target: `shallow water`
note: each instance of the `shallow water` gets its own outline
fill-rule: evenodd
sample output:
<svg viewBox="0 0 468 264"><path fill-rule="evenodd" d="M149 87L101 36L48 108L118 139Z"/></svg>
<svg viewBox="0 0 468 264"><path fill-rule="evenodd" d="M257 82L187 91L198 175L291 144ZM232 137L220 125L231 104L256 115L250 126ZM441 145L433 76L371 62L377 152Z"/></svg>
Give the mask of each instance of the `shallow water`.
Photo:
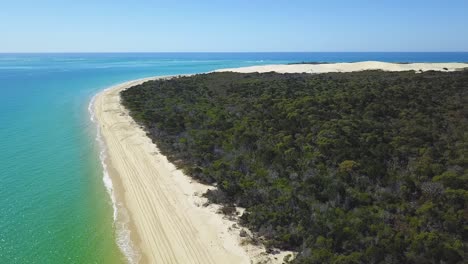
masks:
<svg viewBox="0 0 468 264"><path fill-rule="evenodd" d="M107 87L128 80L152 76L205 72L220 68L304 61L355 61L366 60L434 62L453 61L468 61L468 53L227 53L142 53L138 54L0 54L0 263L125 263L126 259L117 246L117 236L112 203L103 181L103 169L99 160L100 148L96 138L96 127L90 120L88 105L94 94Z"/></svg>

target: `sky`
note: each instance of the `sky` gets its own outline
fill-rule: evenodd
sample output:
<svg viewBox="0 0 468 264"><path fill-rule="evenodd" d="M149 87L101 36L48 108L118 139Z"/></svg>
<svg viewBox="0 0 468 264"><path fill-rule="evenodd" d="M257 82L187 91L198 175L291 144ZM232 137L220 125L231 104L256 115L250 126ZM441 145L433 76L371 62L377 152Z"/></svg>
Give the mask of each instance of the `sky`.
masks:
<svg viewBox="0 0 468 264"><path fill-rule="evenodd" d="M136 0L0 0L0 52L257 52L288 51L294 52L307 51L316 52L369 51L468 51L468 0L327 0L184 0L180 1Z"/></svg>

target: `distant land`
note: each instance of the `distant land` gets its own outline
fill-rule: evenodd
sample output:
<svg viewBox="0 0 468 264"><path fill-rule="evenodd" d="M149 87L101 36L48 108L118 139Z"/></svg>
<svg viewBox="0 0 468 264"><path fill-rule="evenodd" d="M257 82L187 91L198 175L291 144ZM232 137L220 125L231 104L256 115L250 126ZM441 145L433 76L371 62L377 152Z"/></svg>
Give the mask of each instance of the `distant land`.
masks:
<svg viewBox="0 0 468 264"><path fill-rule="evenodd" d="M300 64L298 65L305 64L319 65L322 64L328 64L331 62L316 62L312 61L308 62L306 61L302 61L304 62L296 62L288 63L288 65L293 65Z"/></svg>

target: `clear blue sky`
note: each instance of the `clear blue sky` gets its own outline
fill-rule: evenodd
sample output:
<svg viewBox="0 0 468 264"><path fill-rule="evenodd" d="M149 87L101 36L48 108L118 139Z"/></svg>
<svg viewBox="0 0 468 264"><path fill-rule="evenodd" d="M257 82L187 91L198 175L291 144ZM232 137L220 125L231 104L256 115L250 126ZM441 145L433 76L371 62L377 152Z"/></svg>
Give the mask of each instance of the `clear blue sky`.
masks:
<svg viewBox="0 0 468 264"><path fill-rule="evenodd" d="M141 0L2 0L0 7L0 52L62 52L171 51L468 51L468 0L325 0L189 0L177 1Z"/></svg>

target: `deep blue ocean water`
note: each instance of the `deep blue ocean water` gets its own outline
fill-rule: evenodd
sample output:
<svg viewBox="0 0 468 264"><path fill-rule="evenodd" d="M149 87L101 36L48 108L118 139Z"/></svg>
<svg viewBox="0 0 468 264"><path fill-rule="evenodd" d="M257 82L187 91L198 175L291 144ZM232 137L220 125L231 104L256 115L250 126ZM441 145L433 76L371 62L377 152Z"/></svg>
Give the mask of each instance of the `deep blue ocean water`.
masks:
<svg viewBox="0 0 468 264"><path fill-rule="evenodd" d="M111 201L103 184L98 145L95 140L96 129L89 119L88 106L93 95L104 88L128 80L152 76L206 72L221 68L308 61L333 62L349 62L371 60L394 62L468 62L468 53L158 53L76 54L0 54L0 263L124 263L125 258L117 246Z"/></svg>

